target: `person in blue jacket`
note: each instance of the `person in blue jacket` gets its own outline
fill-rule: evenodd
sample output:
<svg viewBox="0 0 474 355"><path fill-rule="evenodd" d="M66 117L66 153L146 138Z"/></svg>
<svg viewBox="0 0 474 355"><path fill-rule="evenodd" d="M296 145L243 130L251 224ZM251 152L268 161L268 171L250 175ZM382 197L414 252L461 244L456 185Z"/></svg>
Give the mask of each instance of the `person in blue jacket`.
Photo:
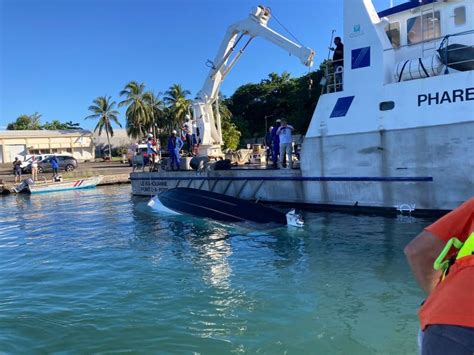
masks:
<svg viewBox="0 0 474 355"><path fill-rule="evenodd" d="M177 135L177 131L173 130L171 135L168 141L168 148L171 164L171 169L175 171L175 165L177 170L181 169L180 168L180 151L183 146L183 142Z"/></svg>
<svg viewBox="0 0 474 355"><path fill-rule="evenodd" d="M53 178L57 177L58 175L59 163L57 158L55 154L54 156L51 157L50 161L53 172Z"/></svg>
<svg viewBox="0 0 474 355"><path fill-rule="evenodd" d="M276 123L271 132L271 134L273 145L272 158L273 162L273 166L274 168L278 168L278 162L280 142L279 141L279 135L276 133L281 124L281 120L277 118Z"/></svg>

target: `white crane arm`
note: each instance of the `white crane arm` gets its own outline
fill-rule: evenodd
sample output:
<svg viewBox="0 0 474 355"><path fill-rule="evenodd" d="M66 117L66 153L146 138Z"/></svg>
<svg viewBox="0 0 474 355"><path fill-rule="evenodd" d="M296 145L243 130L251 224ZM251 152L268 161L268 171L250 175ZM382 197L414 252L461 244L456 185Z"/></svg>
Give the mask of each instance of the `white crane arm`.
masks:
<svg viewBox="0 0 474 355"><path fill-rule="evenodd" d="M249 17L230 26L229 27L218 51L206 80L196 99L193 103L194 118L197 122L202 143L201 148L202 155L216 155L223 143L222 138L221 125L219 112L215 116L212 107L213 104L217 104L220 87L225 77L230 71L242 54L252 39L256 37L261 37L267 40L299 58L302 63L310 68L313 64L314 50L295 43L282 35L266 26L271 16L270 10L261 6L257 6L251 13ZM229 64L228 62L238 43L244 36L248 36L249 38L242 48L235 54Z"/></svg>

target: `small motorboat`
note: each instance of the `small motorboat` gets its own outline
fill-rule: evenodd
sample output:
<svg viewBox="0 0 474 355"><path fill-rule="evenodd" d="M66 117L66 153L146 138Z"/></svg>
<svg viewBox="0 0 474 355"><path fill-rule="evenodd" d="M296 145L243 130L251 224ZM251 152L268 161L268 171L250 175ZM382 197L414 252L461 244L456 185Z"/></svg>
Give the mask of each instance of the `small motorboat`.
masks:
<svg viewBox="0 0 474 355"><path fill-rule="evenodd" d="M81 189L92 188L96 187L102 180L104 176L93 176L95 177L83 178L65 179L59 178L54 181L34 181L30 178L25 180L19 185L14 189L14 192L29 192L32 194L50 192L55 192L60 191Z"/></svg>
<svg viewBox="0 0 474 355"><path fill-rule="evenodd" d="M286 214L273 208L268 207L264 205L230 196L213 192L203 190L188 188L174 188L165 191L152 198L148 204L151 207L161 212L171 214L182 214L191 215L197 217L208 218L224 222L238 222L273 223L298 227L302 227L304 223L300 215L296 214L294 210Z"/></svg>

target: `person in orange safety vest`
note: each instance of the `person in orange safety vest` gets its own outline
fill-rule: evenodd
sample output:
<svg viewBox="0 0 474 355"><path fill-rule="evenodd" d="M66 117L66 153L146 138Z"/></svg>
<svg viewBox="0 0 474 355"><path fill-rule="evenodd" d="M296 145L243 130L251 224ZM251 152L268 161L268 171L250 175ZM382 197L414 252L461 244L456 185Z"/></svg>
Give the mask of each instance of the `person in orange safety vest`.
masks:
<svg viewBox="0 0 474 355"><path fill-rule="evenodd" d="M467 201L426 228L406 246L404 251L414 275L421 287L428 295L419 312L422 333L421 350L422 355L451 354L474 354L474 197Z"/></svg>

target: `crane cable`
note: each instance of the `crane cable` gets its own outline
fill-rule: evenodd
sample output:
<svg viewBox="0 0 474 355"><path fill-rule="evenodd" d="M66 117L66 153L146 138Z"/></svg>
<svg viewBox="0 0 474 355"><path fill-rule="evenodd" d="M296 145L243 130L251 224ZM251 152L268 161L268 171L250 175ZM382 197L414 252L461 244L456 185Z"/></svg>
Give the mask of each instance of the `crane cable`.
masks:
<svg viewBox="0 0 474 355"><path fill-rule="evenodd" d="M269 9L272 16L279 25L295 40L299 45L303 46L303 45L295 35L279 21L275 14L272 11L270 7L266 7Z"/></svg>
<svg viewBox="0 0 474 355"><path fill-rule="evenodd" d="M269 9L272 16L275 20L299 45L303 47L304 46L300 40L285 26L284 26L282 22L278 20L277 16L273 13L270 7L266 7ZM311 69L312 68L308 67L308 95L310 99L311 97L311 93L313 81L311 77Z"/></svg>

